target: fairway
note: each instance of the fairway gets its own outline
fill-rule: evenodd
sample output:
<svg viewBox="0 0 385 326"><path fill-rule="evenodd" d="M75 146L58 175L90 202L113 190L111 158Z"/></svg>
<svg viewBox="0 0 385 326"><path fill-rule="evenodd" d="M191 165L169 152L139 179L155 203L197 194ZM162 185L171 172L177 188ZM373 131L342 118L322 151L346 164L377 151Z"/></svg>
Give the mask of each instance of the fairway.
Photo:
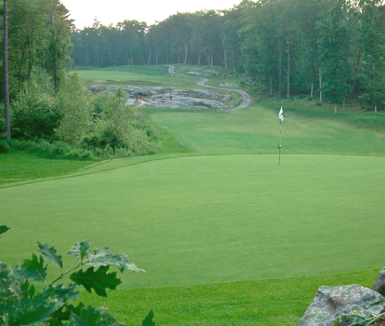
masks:
<svg viewBox="0 0 385 326"><path fill-rule="evenodd" d="M329 155L283 155L281 165L277 165L277 155L236 154L181 157L148 162L99 173L36 183L0 189L1 202L8 202L2 209L2 220L13 228L2 240L0 256L4 262L14 264L36 251L36 241L45 242L58 248L59 252L65 253L75 241L89 239L94 247L109 246L113 252L124 252L141 268L147 270L145 274L126 274L123 287L144 287L226 282L231 281L276 278L355 271L383 267L385 258L379 249L384 245L383 228L385 165L385 158ZM17 243L18 250L12 250Z"/></svg>
<svg viewBox="0 0 385 326"><path fill-rule="evenodd" d="M157 132L162 146L158 154L100 161L84 161L50 160L27 153L9 153L0 158L0 187L1 221L12 229L1 237L0 256L2 262L13 266L37 251L37 242L47 243L63 255L65 271L78 263L66 254L77 241L88 239L92 248L109 247L114 254L123 253L147 273L126 273L118 276L123 282L117 291L109 291L106 301L82 290L81 296L87 304L108 307L118 320L137 326L150 309L154 309L156 324L172 326L189 325L249 326L296 325L321 285L337 286L356 283L370 288L385 263L383 227L385 207L384 195L385 173L385 117L383 113L366 112L358 107L344 107L335 115L333 105L295 98L289 100L270 98L256 100L249 108L224 113L214 109L191 109L138 107L136 115L145 116ZM151 86L174 87L178 89L196 88L197 79L169 74L167 66L123 66L78 71L85 84ZM277 115L283 105L281 165L277 163L280 123ZM210 78L211 86L223 83L221 76ZM176 72L187 72L191 67L179 65ZM57 275L49 266L51 279Z"/></svg>

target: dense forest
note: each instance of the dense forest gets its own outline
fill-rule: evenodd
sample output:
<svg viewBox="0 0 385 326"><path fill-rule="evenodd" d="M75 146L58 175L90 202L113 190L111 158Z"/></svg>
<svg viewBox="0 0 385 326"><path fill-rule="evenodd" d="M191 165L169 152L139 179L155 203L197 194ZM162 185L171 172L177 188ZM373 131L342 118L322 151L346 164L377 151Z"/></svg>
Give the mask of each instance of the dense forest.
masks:
<svg viewBox="0 0 385 326"><path fill-rule="evenodd" d="M376 111L384 108L384 60L385 42L384 35L385 29L384 6L381 0L265 0L255 1L243 0L239 5L224 11L205 10L193 13L177 13L160 22L150 26L143 22L132 20L126 20L115 25L104 26L95 19L94 24L81 30L73 30L71 36L74 45L72 56L75 66L100 67L119 65L155 65L177 63L218 66L245 74L256 90L267 95L286 97L301 94L320 97L320 101L325 99L335 104L335 108L350 99L358 100L368 109Z"/></svg>
<svg viewBox="0 0 385 326"><path fill-rule="evenodd" d="M88 159L94 157L127 156L137 154L148 154L158 151L159 145L155 131L146 121L135 116L134 108L125 106L128 96L124 91L120 90L112 94L107 92L94 95L86 91L78 75L69 71L72 65L71 53L73 48L71 41L71 30L75 27L69 17L69 10L58 0L5 0L1 12L4 23L1 35L2 43L7 40L8 60L1 59L0 99L1 105L6 107L0 109L0 152L7 152L10 146L48 154L54 157L59 156ZM8 80L9 98L9 108L7 111L6 90L6 80ZM4 74L4 62L8 62L8 73ZM1 140L7 138L7 142Z"/></svg>
<svg viewBox="0 0 385 326"><path fill-rule="evenodd" d="M126 20L115 25L106 26L95 20L92 26L79 31L69 17L69 10L58 0L4 0L0 19L7 22L1 29L2 44L8 39L8 60L0 59L0 69L4 73L4 62L8 62L8 74L0 74L0 103L7 108L0 110L0 138L6 138L8 103L4 85L8 79L10 103L9 107L12 138L36 144L54 154L84 157L118 155L123 156L156 152L160 146L152 124L138 118L134 109L125 106L126 94L122 91L93 95L86 91L76 73L70 74L71 67L102 67L124 65L161 65L177 63L198 65L221 66L224 70L241 78L241 84L261 95L285 98L305 96L335 104L335 111L348 100L372 111L384 110L385 102L384 56L385 50L385 5L379 0L261 0L256 2L244 0L238 5L223 11L205 10L193 13L177 13L151 26L134 20ZM8 144L0 140L0 150L6 151Z"/></svg>

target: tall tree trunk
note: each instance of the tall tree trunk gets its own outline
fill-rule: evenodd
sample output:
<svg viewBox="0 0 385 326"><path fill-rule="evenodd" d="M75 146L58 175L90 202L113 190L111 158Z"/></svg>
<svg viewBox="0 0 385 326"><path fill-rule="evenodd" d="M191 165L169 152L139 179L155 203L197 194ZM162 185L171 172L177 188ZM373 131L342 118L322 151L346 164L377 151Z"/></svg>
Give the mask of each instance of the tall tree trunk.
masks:
<svg viewBox="0 0 385 326"><path fill-rule="evenodd" d="M96 46L97 56L96 61L97 59L97 67L99 67L99 43L97 43Z"/></svg>
<svg viewBox="0 0 385 326"><path fill-rule="evenodd" d="M187 64L188 54L189 45L186 41L184 44L184 49L185 55L184 60L184 64Z"/></svg>
<svg viewBox="0 0 385 326"><path fill-rule="evenodd" d="M86 64L86 68L88 68L88 33L86 33L86 53L85 58Z"/></svg>
<svg viewBox="0 0 385 326"><path fill-rule="evenodd" d="M25 58L26 51L27 45L27 43L25 43L23 48L21 52L20 64L19 65L18 73L19 89L23 88L22 87L22 82L23 80L22 75L23 65Z"/></svg>
<svg viewBox="0 0 385 326"><path fill-rule="evenodd" d="M224 57L224 61L225 69L227 69L227 55L225 45L225 41L224 37L225 36L221 37L222 44Z"/></svg>
<svg viewBox="0 0 385 326"><path fill-rule="evenodd" d="M312 83L311 86L311 100L313 100L314 94L314 83Z"/></svg>
<svg viewBox="0 0 385 326"><path fill-rule="evenodd" d="M362 56L362 50L360 49L359 53L358 53L356 65L354 71L353 78L353 82L351 94L351 97L354 97L355 93L356 84L360 61Z"/></svg>
<svg viewBox="0 0 385 326"><path fill-rule="evenodd" d="M133 46L131 46L131 55L130 53L131 56L130 61L130 65L133 65L134 64L133 55Z"/></svg>
<svg viewBox="0 0 385 326"><path fill-rule="evenodd" d="M321 68L319 68L319 81L320 97L319 102L322 103L322 76L321 72L322 72Z"/></svg>
<svg viewBox="0 0 385 326"><path fill-rule="evenodd" d="M279 94L279 98L281 98L282 80L282 41L281 43L282 31L281 22L280 20L279 35L279 83L278 88Z"/></svg>
<svg viewBox="0 0 385 326"><path fill-rule="evenodd" d="M199 44L199 48L198 61L198 66L202 65L201 64L201 60L202 48L201 44Z"/></svg>
<svg viewBox="0 0 385 326"><path fill-rule="evenodd" d="M286 43L288 44L288 48L287 52L288 56L287 59L288 63L287 74L287 98L291 97L290 96L290 40Z"/></svg>
<svg viewBox="0 0 385 326"><path fill-rule="evenodd" d="M8 1L4 0L4 40L3 44L4 48L4 93L5 99L4 97L5 107L5 120L6 138L9 142L11 139L10 117L9 115L9 96L8 73L8 33L7 10L7 2Z"/></svg>
<svg viewBox="0 0 385 326"><path fill-rule="evenodd" d="M273 78L271 74L270 74L269 78L270 82L269 93L270 91L270 96L274 95L273 94Z"/></svg>
<svg viewBox="0 0 385 326"><path fill-rule="evenodd" d="M150 65L151 61L151 46L149 46L149 50L148 61L147 65Z"/></svg>
<svg viewBox="0 0 385 326"><path fill-rule="evenodd" d="M155 48L155 57L156 65L158 65L158 50L156 46Z"/></svg>
<svg viewBox="0 0 385 326"><path fill-rule="evenodd" d="M234 50L232 48L231 52L232 56L232 61L233 69L234 73L236 70L235 59Z"/></svg>

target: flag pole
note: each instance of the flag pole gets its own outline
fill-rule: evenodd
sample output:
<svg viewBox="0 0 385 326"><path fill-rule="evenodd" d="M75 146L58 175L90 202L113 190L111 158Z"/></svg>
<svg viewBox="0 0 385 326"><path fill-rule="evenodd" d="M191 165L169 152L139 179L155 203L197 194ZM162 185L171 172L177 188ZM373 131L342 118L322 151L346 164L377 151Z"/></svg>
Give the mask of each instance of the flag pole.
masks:
<svg viewBox="0 0 385 326"><path fill-rule="evenodd" d="M282 122L280 119L280 139L278 147L279 151L279 159L278 163L280 166L280 151L282 146L281 145L281 132Z"/></svg>
<svg viewBox="0 0 385 326"><path fill-rule="evenodd" d="M279 112L278 117L280 121L280 130L279 143L278 147L279 151L279 158L278 163L280 166L280 151L282 146L281 145L282 133L281 135L282 123L284 118L283 115L283 109L282 106Z"/></svg>

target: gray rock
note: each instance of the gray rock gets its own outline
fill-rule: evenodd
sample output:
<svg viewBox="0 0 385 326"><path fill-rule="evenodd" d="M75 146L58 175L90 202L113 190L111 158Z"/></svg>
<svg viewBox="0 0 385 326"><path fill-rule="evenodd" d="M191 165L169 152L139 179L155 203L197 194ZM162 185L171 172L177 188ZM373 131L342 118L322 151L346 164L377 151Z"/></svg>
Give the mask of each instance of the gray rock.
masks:
<svg viewBox="0 0 385 326"><path fill-rule="evenodd" d="M90 86L89 85L89 89L94 93L96 93L101 92L106 90L106 87L102 85L94 84Z"/></svg>
<svg viewBox="0 0 385 326"><path fill-rule="evenodd" d="M358 326L362 320L357 314L367 317L376 316L383 312L385 307L385 303L381 301L384 297L380 294L368 288L363 287L359 285L350 285L346 286L334 287L323 286L319 288L314 299L301 319L298 324L298 326L334 326L337 316L352 314L338 325L349 325L354 322L358 322Z"/></svg>
<svg viewBox="0 0 385 326"><path fill-rule="evenodd" d="M223 83L225 84L220 84L220 87L237 87L238 85L237 84L229 83Z"/></svg>
<svg viewBox="0 0 385 326"><path fill-rule="evenodd" d="M207 77L209 77L213 75L218 75L218 71L217 71L213 69L206 69L202 71L194 70L189 71L185 74L192 76Z"/></svg>
<svg viewBox="0 0 385 326"><path fill-rule="evenodd" d="M232 96L228 94L223 95L211 92L207 90L191 89L193 90L176 90L172 88L154 87L140 87L128 85L121 85L123 86L114 85L106 86L94 85L90 87L93 92L105 90L115 92L120 86L130 97L126 104L128 105L152 107L175 108L208 108L221 109L229 107L224 103L232 101Z"/></svg>
<svg viewBox="0 0 385 326"><path fill-rule="evenodd" d="M165 95L155 95L157 96L152 96L150 100L143 103L143 106L153 107L172 108L215 108L215 109L227 107L223 102L214 100L204 99L200 99L174 95L172 100L169 99L169 96Z"/></svg>
<svg viewBox="0 0 385 326"><path fill-rule="evenodd" d="M228 95L223 96L223 95L215 93L205 90L193 89L189 89L191 90L175 90L174 89L173 94L180 96L195 98L204 99L219 100L223 101L224 98L228 97Z"/></svg>
<svg viewBox="0 0 385 326"><path fill-rule="evenodd" d="M383 268L380 272L375 282L372 287L372 291L373 290L383 295L385 295L385 268Z"/></svg>

